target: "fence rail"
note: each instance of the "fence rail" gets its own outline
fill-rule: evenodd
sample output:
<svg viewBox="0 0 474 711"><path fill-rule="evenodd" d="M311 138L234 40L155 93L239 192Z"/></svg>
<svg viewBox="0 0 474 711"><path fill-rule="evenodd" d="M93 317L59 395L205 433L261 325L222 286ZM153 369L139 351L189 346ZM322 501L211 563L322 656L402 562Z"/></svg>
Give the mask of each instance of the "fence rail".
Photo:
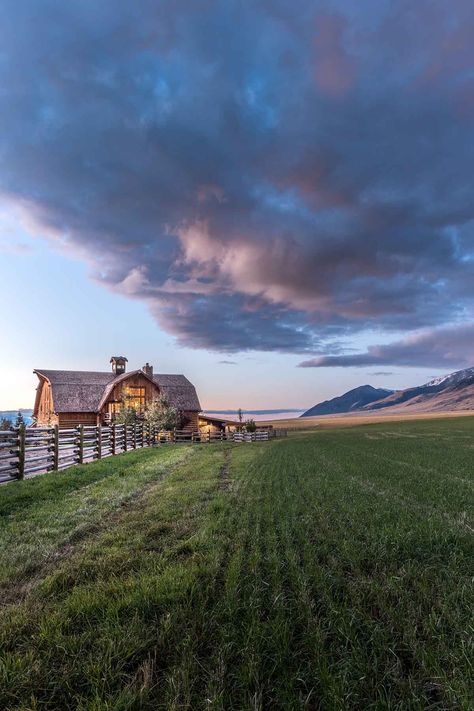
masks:
<svg viewBox="0 0 474 711"><path fill-rule="evenodd" d="M260 430L253 432L207 432L183 430L161 431L141 423L133 425L83 426L67 429L61 429L57 427L29 427L21 426L12 430L0 431L0 483L15 480L50 471L65 469L76 464L86 463L135 449L159 445L189 443L201 444L227 441L240 442L264 441L277 437L287 436L287 431L278 429Z"/></svg>

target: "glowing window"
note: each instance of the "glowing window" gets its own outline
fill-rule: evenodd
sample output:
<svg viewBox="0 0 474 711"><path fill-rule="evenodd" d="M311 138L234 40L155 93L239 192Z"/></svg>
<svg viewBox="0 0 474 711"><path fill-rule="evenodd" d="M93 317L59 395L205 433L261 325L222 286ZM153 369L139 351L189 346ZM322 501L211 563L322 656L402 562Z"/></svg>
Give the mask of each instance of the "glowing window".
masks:
<svg viewBox="0 0 474 711"><path fill-rule="evenodd" d="M146 390L144 386L128 386L124 388L125 406L133 409L139 412L143 412L145 408L146 396Z"/></svg>

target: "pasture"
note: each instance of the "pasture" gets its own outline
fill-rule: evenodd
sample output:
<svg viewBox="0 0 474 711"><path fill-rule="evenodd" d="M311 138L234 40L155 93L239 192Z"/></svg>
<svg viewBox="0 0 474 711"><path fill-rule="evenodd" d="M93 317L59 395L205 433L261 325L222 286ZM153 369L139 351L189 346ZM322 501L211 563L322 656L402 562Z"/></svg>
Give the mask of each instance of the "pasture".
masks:
<svg viewBox="0 0 474 711"><path fill-rule="evenodd" d="M246 444L186 445L143 450L0 487L0 708L11 711L75 709L97 711L211 709L229 710L326 709L472 709L474 556L474 419L457 418L419 422L394 422L293 434L286 439Z"/></svg>

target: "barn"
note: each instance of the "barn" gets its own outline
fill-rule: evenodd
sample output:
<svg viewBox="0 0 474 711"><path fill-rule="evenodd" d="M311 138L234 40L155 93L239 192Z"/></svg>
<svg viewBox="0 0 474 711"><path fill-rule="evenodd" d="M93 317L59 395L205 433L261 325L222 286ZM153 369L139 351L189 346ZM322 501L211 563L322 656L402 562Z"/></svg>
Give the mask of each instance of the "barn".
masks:
<svg viewBox="0 0 474 711"><path fill-rule="evenodd" d="M160 394L164 394L170 403L180 411L182 429L198 430L199 415L201 408L194 385L182 374L154 374L153 367L148 362L142 369L127 372L127 358L123 356L113 356L110 360L111 367L110 371L76 371L41 369L33 370L39 379L33 415L38 426L57 425L62 428L73 427L79 425L95 425L112 423L117 413L124 407L134 408L139 415L143 415L145 410Z"/></svg>

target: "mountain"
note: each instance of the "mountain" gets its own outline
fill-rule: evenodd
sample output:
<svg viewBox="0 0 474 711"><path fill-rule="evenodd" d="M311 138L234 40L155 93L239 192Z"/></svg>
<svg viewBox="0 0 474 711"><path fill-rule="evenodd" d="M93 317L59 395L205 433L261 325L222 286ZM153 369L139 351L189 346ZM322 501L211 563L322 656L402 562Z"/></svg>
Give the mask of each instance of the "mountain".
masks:
<svg viewBox="0 0 474 711"><path fill-rule="evenodd" d="M319 403L305 412L302 417L358 412L364 412L377 411L382 409L389 414L417 412L435 412L463 410L474 410L474 367L444 375L434 379L423 385L402 390L395 391L383 389L376 389L368 385L361 386L350 391L339 397Z"/></svg>
<svg viewBox="0 0 474 711"><path fill-rule="evenodd" d="M377 401L381 401L388 396L392 395L394 391L381 388L375 388L369 385L364 385L349 391L342 395L318 404L303 413L300 417L306 417L350 412L355 410L359 410L373 402Z"/></svg>
<svg viewBox="0 0 474 711"><path fill-rule="evenodd" d="M389 409L394 412L403 411L421 412L426 411L432 411L467 410L474 409L474 368L469 368L448 374L448 375L436 378L423 385L394 392L386 397L366 405L363 410L372 410Z"/></svg>
<svg viewBox="0 0 474 711"><path fill-rule="evenodd" d="M456 371L447 375L436 378L430 381L426 386L439 386L443 385L445 387L462 383L466 383L466 381L474 377L474 367L462 370Z"/></svg>

